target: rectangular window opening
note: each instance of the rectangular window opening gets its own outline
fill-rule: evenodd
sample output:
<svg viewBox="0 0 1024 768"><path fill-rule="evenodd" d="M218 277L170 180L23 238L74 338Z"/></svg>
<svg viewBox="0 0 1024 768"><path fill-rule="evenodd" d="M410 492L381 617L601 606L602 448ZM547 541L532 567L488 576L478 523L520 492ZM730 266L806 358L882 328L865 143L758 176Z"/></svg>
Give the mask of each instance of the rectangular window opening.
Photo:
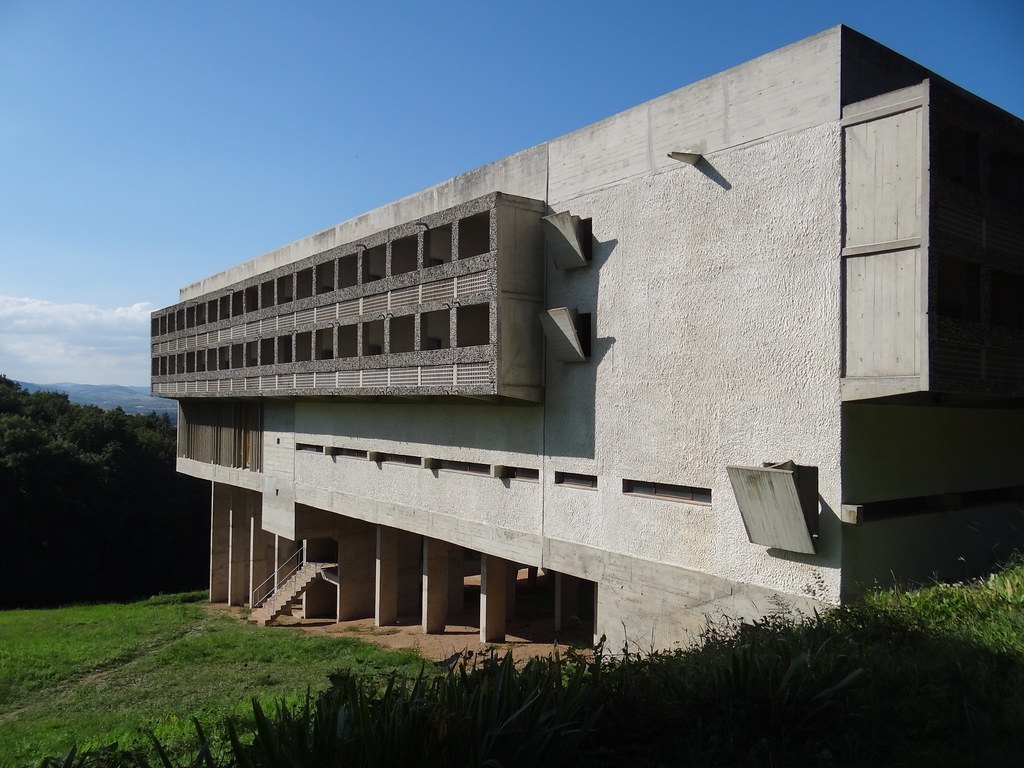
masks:
<svg viewBox="0 0 1024 768"><path fill-rule="evenodd" d="M393 453L379 453L376 460L380 463L397 464L420 467L422 464L422 458L417 456Z"/></svg>
<svg viewBox="0 0 1024 768"><path fill-rule="evenodd" d="M483 212L458 221L458 259L464 259L490 252L490 211Z"/></svg>
<svg viewBox="0 0 1024 768"><path fill-rule="evenodd" d="M218 321L218 311L219 303L217 299L214 299L207 302L207 312L208 322L212 323Z"/></svg>
<svg viewBox="0 0 1024 768"><path fill-rule="evenodd" d="M244 292L240 290L232 293L230 297L230 311L231 317L236 317L242 315L244 312Z"/></svg>
<svg viewBox="0 0 1024 768"><path fill-rule="evenodd" d="M371 321L362 324L363 347L362 352L362 356L369 356L383 354L384 350L384 319Z"/></svg>
<svg viewBox="0 0 1024 768"><path fill-rule="evenodd" d="M299 300L311 297L314 292L314 279L312 267L299 271L296 275L296 300Z"/></svg>
<svg viewBox="0 0 1024 768"><path fill-rule="evenodd" d="M333 456L341 456L349 458L360 459L364 460L368 458L368 454L367 450L329 446L325 448L325 454Z"/></svg>
<svg viewBox="0 0 1024 768"><path fill-rule="evenodd" d="M523 481L535 482L539 481L540 474L539 469L532 468L512 467L506 467L503 476L512 479Z"/></svg>
<svg viewBox="0 0 1024 768"><path fill-rule="evenodd" d="M253 341L245 343L245 363L246 367L254 367L259 364L258 355L258 342Z"/></svg>
<svg viewBox="0 0 1024 768"><path fill-rule="evenodd" d="M195 306L195 315L196 325L199 326L205 325L207 321L206 316L207 308L207 304L204 302Z"/></svg>
<svg viewBox="0 0 1024 768"><path fill-rule="evenodd" d="M416 236L412 235L393 241L391 245L392 254L391 259L391 275L397 275L412 272L418 269L418 245Z"/></svg>
<svg viewBox="0 0 1024 768"><path fill-rule="evenodd" d="M356 254L340 257L337 264L338 278L338 289L350 288L358 284L358 258Z"/></svg>
<svg viewBox="0 0 1024 768"><path fill-rule="evenodd" d="M296 333L295 358L295 362L308 362L312 360L312 332L306 332Z"/></svg>
<svg viewBox="0 0 1024 768"><path fill-rule="evenodd" d="M383 279L385 276L386 260L386 246L382 243L381 245L365 250L362 255L362 283L368 283Z"/></svg>
<svg viewBox="0 0 1024 768"><path fill-rule="evenodd" d="M244 294L244 309L246 313L255 311L260 308L259 305L259 287L254 285L245 289Z"/></svg>
<svg viewBox="0 0 1024 768"><path fill-rule="evenodd" d="M315 356L317 360L325 360L334 358L334 328L324 328L316 330L315 339Z"/></svg>
<svg viewBox="0 0 1024 768"><path fill-rule="evenodd" d="M340 358L348 358L358 356L358 325L352 324L338 327L337 335L338 339L337 356Z"/></svg>
<svg viewBox="0 0 1024 768"><path fill-rule="evenodd" d="M289 274L277 278L277 303L281 304L290 302L294 300L294 275Z"/></svg>
<svg viewBox="0 0 1024 768"><path fill-rule="evenodd" d="M297 442L295 445L295 450L299 452L324 453L324 446Z"/></svg>
<svg viewBox="0 0 1024 768"><path fill-rule="evenodd" d="M597 489L597 477L593 475L563 472L555 472L555 484L568 486L578 488L584 488Z"/></svg>
<svg viewBox="0 0 1024 768"><path fill-rule="evenodd" d="M441 470L489 476L490 474L490 465L482 463L450 460L436 459L433 463L434 468Z"/></svg>
<svg viewBox="0 0 1024 768"><path fill-rule="evenodd" d="M415 314L390 318L389 352L393 354L411 352L415 350Z"/></svg>
<svg viewBox="0 0 1024 768"><path fill-rule="evenodd" d="M679 501L684 501L702 504L712 504L712 490L707 488L623 479L623 493L627 494Z"/></svg>
<svg viewBox="0 0 1024 768"><path fill-rule="evenodd" d="M274 364L275 360L275 340L272 338L265 338L260 341L260 364L265 366Z"/></svg>
<svg viewBox="0 0 1024 768"><path fill-rule="evenodd" d="M275 292L274 290L275 284L273 280L264 281L260 286L260 295L261 307L264 308L274 306L275 302Z"/></svg>
<svg viewBox="0 0 1024 768"><path fill-rule="evenodd" d="M277 337L277 359L279 363L285 364L293 362L293 344L291 335Z"/></svg>
<svg viewBox="0 0 1024 768"><path fill-rule="evenodd" d="M449 309L444 309L421 314L421 350L434 350L451 348L450 327L450 313Z"/></svg>
<svg viewBox="0 0 1024 768"><path fill-rule="evenodd" d="M186 318L185 322L186 328L191 328L195 327L195 310L194 306L186 307Z"/></svg>
<svg viewBox="0 0 1024 768"><path fill-rule="evenodd" d="M439 227L427 230L424 234L424 267L431 267L452 262L452 224L447 224Z"/></svg>
<svg viewBox="0 0 1024 768"><path fill-rule="evenodd" d="M316 285L316 292L318 295L331 292L335 289L335 276L336 262L332 260L317 265L315 269Z"/></svg>
<svg viewBox="0 0 1024 768"><path fill-rule="evenodd" d="M490 343L490 304L476 304L467 306L459 306L456 311L457 347L463 347L485 345Z"/></svg>

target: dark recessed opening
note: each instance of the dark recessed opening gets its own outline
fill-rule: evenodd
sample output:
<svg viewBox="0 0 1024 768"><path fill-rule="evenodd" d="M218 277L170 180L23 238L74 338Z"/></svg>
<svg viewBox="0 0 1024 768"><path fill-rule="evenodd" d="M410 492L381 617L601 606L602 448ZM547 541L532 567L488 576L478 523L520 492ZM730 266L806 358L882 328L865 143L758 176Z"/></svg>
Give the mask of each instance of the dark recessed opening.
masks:
<svg viewBox="0 0 1024 768"><path fill-rule="evenodd" d="M459 259L463 259L478 255L485 254L490 251L490 211L485 211L458 221L458 245Z"/></svg>
<svg viewBox="0 0 1024 768"><path fill-rule="evenodd" d="M449 310L445 309L421 314L421 350L429 350L445 349L450 347L450 337Z"/></svg>
<svg viewBox="0 0 1024 768"><path fill-rule="evenodd" d="M452 262L452 224L447 224L442 226L428 230L424 233L424 268Z"/></svg>
<svg viewBox="0 0 1024 768"><path fill-rule="evenodd" d="M490 343L490 304L477 304L458 307L456 312L457 346L462 347L485 345Z"/></svg>
<svg viewBox="0 0 1024 768"><path fill-rule="evenodd" d="M389 353L398 353L411 352L415 350L415 315L405 315L407 316L394 317L390 319L389 340Z"/></svg>
<svg viewBox="0 0 1024 768"><path fill-rule="evenodd" d="M391 275L397 275L414 271L418 268L417 259L418 244L416 235L413 235L396 240L391 243L392 254L391 263Z"/></svg>

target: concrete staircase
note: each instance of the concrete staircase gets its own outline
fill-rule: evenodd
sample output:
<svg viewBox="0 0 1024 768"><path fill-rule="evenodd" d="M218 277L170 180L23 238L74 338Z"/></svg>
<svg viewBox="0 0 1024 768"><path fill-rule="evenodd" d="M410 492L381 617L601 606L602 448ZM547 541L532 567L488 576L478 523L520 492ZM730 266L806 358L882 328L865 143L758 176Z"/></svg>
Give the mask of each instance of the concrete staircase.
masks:
<svg viewBox="0 0 1024 768"><path fill-rule="evenodd" d="M262 626L266 626L283 614L291 609L293 605L316 579L321 577L324 570L335 564L318 562L306 562L282 583L256 607L250 613L249 622Z"/></svg>

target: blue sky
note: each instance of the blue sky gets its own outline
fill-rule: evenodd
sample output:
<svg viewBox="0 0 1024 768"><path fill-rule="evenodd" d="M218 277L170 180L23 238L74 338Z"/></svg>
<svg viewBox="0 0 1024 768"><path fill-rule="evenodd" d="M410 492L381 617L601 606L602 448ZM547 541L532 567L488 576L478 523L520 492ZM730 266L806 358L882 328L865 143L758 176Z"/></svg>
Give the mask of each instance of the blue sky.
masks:
<svg viewBox="0 0 1024 768"><path fill-rule="evenodd" d="M140 384L148 383L148 312L176 302L178 287L475 167L560 135L837 24L847 24L1017 115L1024 116L1024 0L803 2L533 2L272 2L231 0L121 1L0 0L0 373L23 381Z"/></svg>

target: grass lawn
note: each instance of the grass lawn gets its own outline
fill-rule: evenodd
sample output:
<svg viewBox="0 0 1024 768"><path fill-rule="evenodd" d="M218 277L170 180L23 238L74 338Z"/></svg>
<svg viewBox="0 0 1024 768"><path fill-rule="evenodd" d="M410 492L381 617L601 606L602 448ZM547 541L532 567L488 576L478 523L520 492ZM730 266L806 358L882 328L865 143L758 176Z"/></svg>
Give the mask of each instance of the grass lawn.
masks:
<svg viewBox="0 0 1024 768"><path fill-rule="evenodd" d="M296 700L328 687L328 675L341 669L379 675L401 668L416 673L423 662L417 654L385 651L355 639L303 636L299 630L256 628L203 606L204 593L161 597L137 603L70 607L52 610L20 610L0 612L0 766L34 764L41 755L65 754L74 743L83 748L117 742L122 748L145 741L143 729L153 731L166 746L194 749L195 737L190 718L195 715L212 734L219 732L228 715L245 724L252 720L251 698L256 697L268 704L284 698Z"/></svg>

